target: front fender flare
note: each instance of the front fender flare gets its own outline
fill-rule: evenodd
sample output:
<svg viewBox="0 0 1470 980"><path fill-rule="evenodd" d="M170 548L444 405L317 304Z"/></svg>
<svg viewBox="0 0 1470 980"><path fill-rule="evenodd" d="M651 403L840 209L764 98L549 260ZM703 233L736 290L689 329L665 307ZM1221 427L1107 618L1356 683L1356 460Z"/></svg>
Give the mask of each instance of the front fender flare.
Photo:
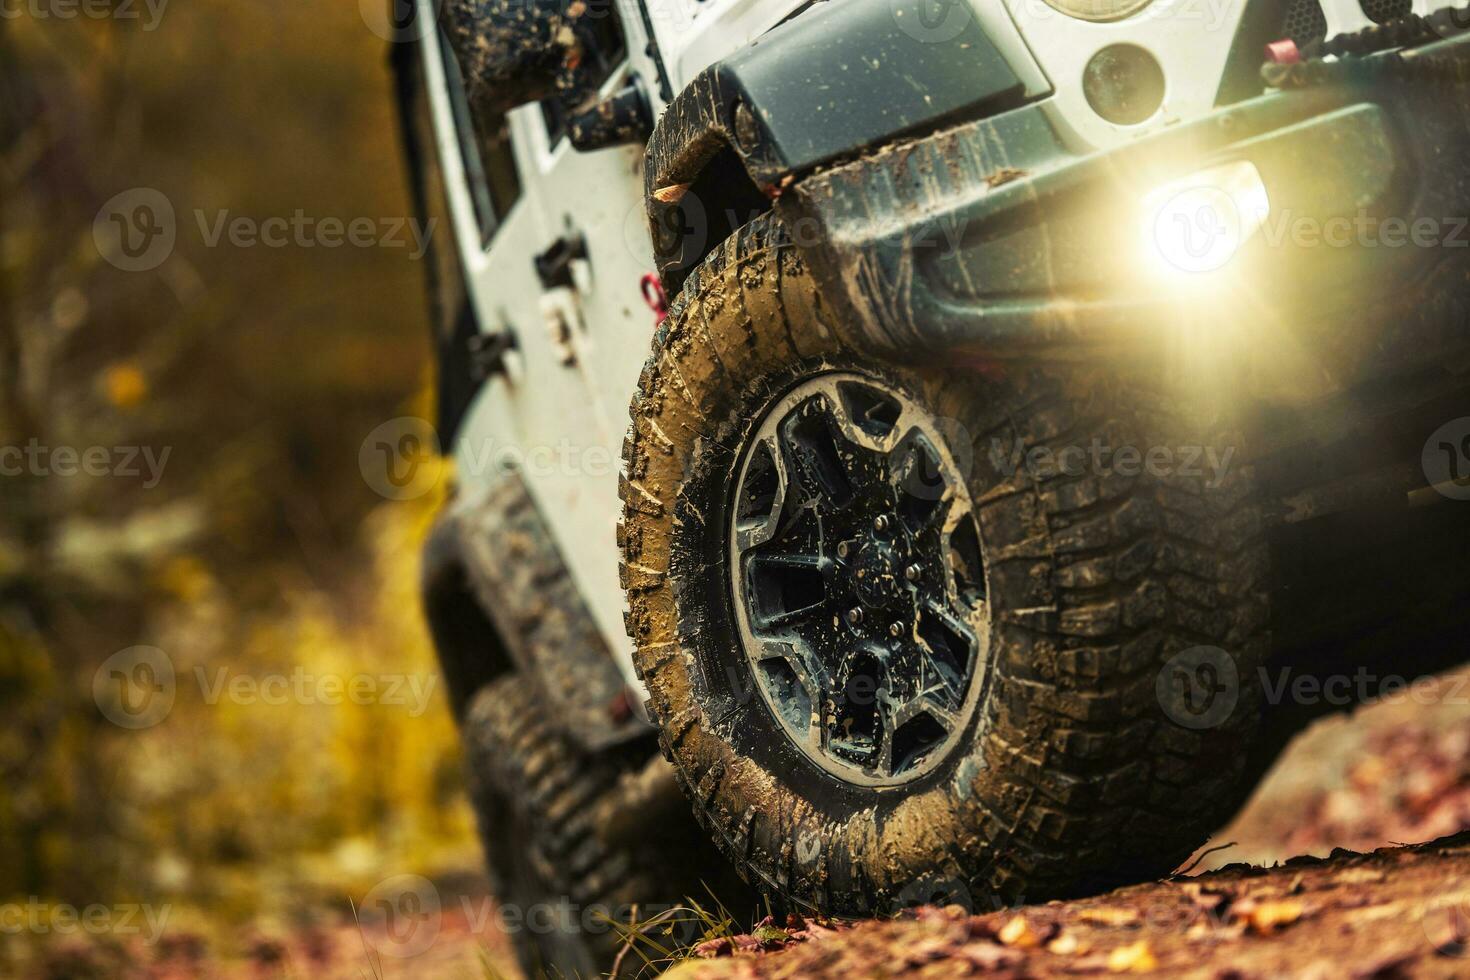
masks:
<svg viewBox="0 0 1470 980"><path fill-rule="evenodd" d="M737 195L757 191L766 200L776 199L791 182L821 166L955 122L992 115L1046 94L1048 85L1002 6L984 2L985 12L964 2L947 5L938 24L925 20L934 8L923 0L846 0L818 4L760 37L735 54L706 68L668 105L649 140L645 166L645 197L658 271L669 294L678 290L687 274L723 237L723 225L713 217ZM734 154L749 183L733 190L725 173L717 185L701 184L701 178L721 154Z"/></svg>

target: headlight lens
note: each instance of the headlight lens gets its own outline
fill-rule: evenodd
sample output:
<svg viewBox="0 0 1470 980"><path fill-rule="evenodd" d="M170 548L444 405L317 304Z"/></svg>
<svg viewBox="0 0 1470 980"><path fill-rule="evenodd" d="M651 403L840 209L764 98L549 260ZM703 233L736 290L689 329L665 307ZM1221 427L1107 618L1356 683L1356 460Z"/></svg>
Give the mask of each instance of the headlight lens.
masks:
<svg viewBox="0 0 1470 980"><path fill-rule="evenodd" d="M1236 161L1196 173L1152 190L1143 200L1143 248L1151 266L1166 277L1212 273L1225 267L1242 247L1266 223L1271 209L1266 187L1256 166L1248 161Z"/></svg>
<svg viewBox="0 0 1470 980"><path fill-rule="evenodd" d="M1045 0L1050 6L1070 16L1084 20L1100 22L1118 20L1132 15L1150 4L1153 0Z"/></svg>

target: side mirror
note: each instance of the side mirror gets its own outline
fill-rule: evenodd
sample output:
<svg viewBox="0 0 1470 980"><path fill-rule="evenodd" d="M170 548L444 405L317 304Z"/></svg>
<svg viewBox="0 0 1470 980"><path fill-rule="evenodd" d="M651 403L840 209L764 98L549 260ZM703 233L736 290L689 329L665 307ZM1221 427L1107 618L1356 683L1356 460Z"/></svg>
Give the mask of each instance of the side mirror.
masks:
<svg viewBox="0 0 1470 980"><path fill-rule="evenodd" d="M566 115L575 146L582 150L646 139L652 125L646 95L634 78L625 90L599 102L598 88L623 51L623 39L613 0L446 0L441 17L446 37L461 70L470 110L480 118L493 118L524 104L555 98Z"/></svg>

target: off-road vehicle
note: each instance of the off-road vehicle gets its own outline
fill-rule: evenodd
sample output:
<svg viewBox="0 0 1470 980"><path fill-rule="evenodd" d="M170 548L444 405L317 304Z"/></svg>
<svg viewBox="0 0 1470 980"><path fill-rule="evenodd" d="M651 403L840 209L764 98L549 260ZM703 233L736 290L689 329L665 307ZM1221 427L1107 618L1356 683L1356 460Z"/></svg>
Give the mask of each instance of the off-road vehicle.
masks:
<svg viewBox="0 0 1470 980"><path fill-rule="evenodd" d="M421 0L403 7L393 52L418 208L443 220L432 269L442 446L457 464L457 491L427 546L425 601L464 736L491 872L506 902L559 906L558 927L518 932L526 965L570 973L608 970L623 927L712 890L741 914L756 906L847 916L886 915L914 902L1039 900L1170 872L1234 811L1294 728L1330 699L1307 697L1291 677L1353 670L1389 649L1399 675L1443 665L1459 651L1435 639L1461 618L1468 465L1470 109L1465 12L1409 0Z"/></svg>

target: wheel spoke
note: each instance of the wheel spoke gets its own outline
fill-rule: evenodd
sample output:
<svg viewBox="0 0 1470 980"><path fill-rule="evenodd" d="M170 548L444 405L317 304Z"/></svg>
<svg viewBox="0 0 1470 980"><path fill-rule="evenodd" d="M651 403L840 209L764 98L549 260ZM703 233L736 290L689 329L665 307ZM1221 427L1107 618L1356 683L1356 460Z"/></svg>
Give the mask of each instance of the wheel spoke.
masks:
<svg viewBox="0 0 1470 980"><path fill-rule="evenodd" d="M773 434L761 440L753 450L745 468L737 498L736 549L741 553L765 543L775 534L785 507L789 484L789 474L785 452L779 439Z"/></svg>
<svg viewBox="0 0 1470 980"><path fill-rule="evenodd" d="M800 608L778 612L759 620L757 625L760 631L767 634L773 634L783 632L803 622L811 620L823 612L822 606L818 603Z"/></svg>

